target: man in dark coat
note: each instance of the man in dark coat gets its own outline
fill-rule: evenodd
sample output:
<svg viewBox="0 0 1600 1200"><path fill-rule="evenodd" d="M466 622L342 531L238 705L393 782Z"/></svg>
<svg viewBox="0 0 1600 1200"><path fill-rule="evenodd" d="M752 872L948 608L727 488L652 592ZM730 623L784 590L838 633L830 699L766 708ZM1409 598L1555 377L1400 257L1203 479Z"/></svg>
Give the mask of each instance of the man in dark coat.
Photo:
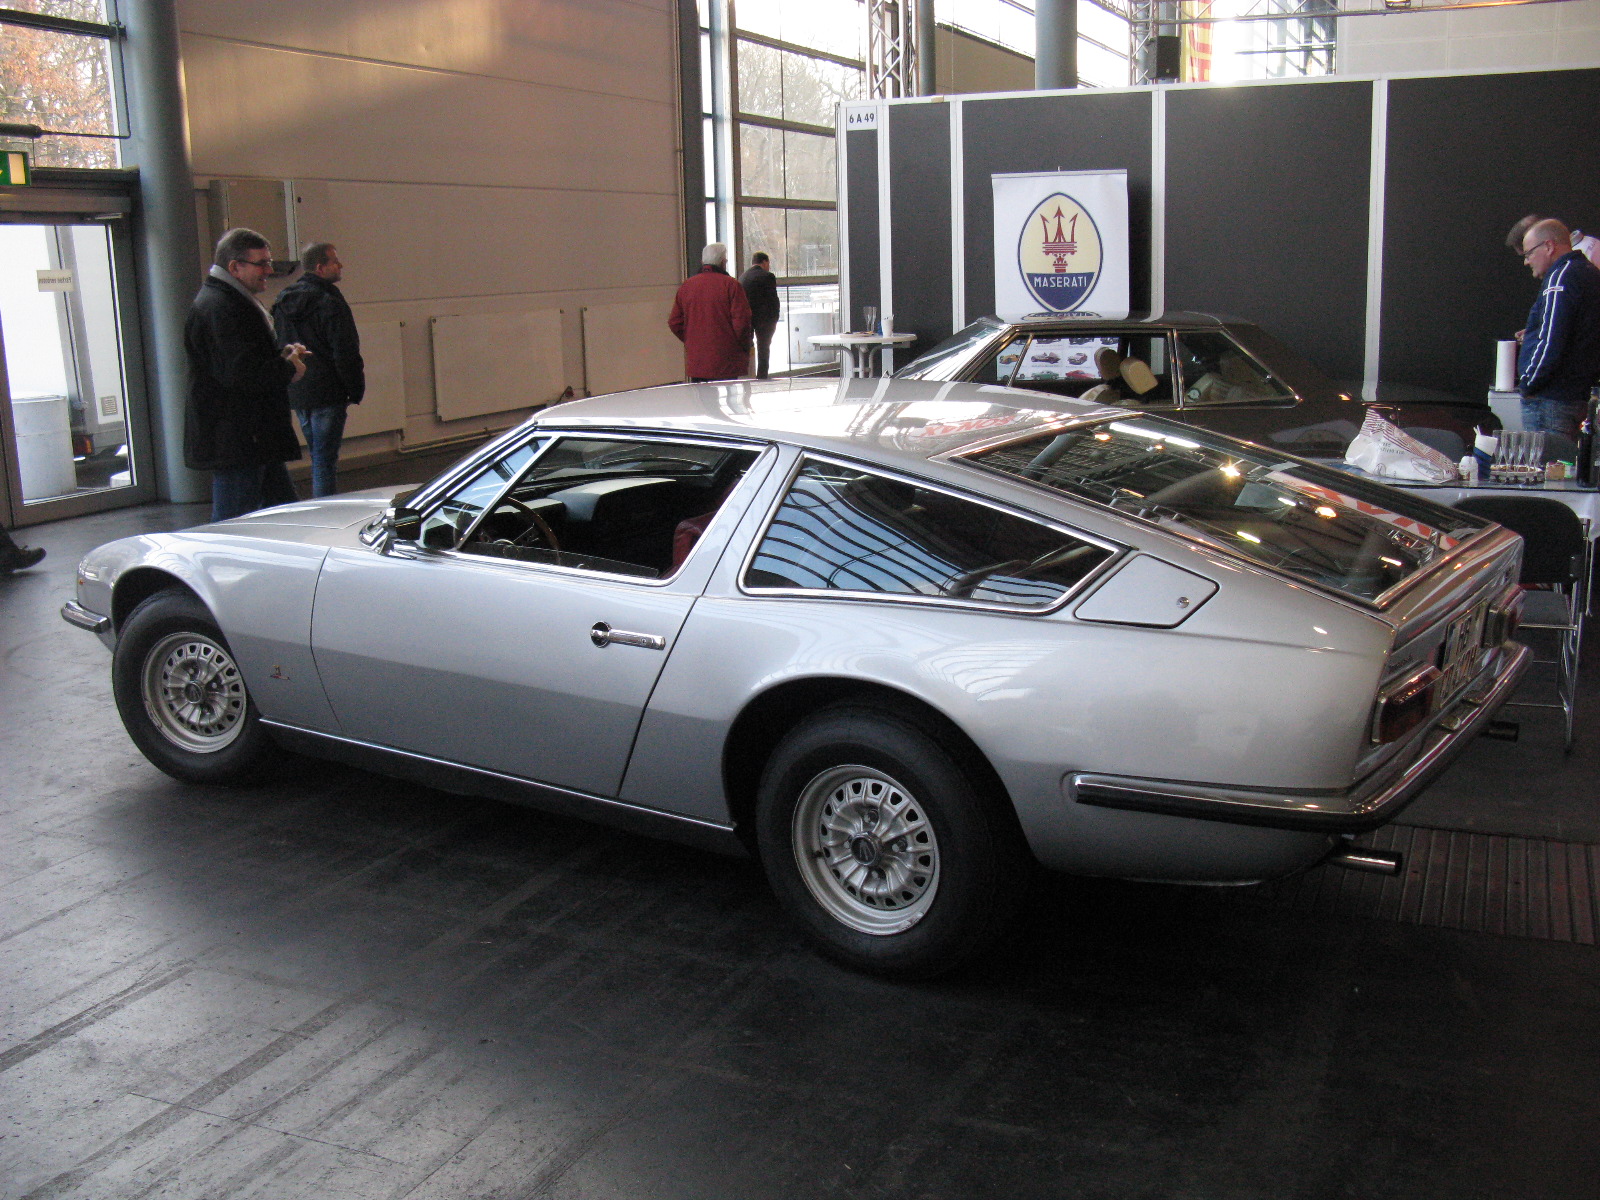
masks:
<svg viewBox="0 0 1600 1200"><path fill-rule="evenodd" d="M780 304L775 274L769 268L769 256L761 251L752 255L752 265L738 278L750 304L756 344L756 378L765 379L769 377L770 346L780 315Z"/></svg>
<svg viewBox="0 0 1600 1200"><path fill-rule="evenodd" d="M213 521L297 499L284 464L301 455L289 418L288 385L305 375L304 346L279 348L270 316L258 299L272 270L272 254L267 239L250 229L230 229L218 243L212 268L191 306L184 337L191 377L185 424L185 461L191 469L212 470Z"/></svg>
<svg viewBox="0 0 1600 1200"><path fill-rule="evenodd" d="M357 330L351 310L337 285L342 277L342 263L334 244L316 242L305 247L301 255L302 278L281 293L272 310L280 344L302 343L311 352L304 377L289 386L290 403L296 412L310 452L314 497L328 496L337 492L337 465L348 405L360 403L365 391L364 370Z"/></svg>
<svg viewBox="0 0 1600 1200"><path fill-rule="evenodd" d="M726 272L727 248L723 243L711 243L703 249L701 271L679 287L668 321L670 330L685 344L686 375L696 383L740 378L748 371L752 322L750 308L744 289Z"/></svg>

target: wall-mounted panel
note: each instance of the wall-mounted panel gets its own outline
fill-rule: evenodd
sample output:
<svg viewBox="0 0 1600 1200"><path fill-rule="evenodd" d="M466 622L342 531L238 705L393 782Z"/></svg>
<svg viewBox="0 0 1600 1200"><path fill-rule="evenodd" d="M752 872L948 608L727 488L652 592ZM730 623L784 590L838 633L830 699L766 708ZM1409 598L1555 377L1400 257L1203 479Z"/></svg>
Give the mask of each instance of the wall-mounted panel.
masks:
<svg viewBox="0 0 1600 1200"><path fill-rule="evenodd" d="M893 298L891 308L898 329L916 332L919 340L896 357L903 363L951 334L950 136L950 106L946 103L895 105L888 110L890 171L892 181L890 214Z"/></svg>
<svg viewBox="0 0 1600 1200"><path fill-rule="evenodd" d="M182 48L188 95L206 99L187 108L195 171L213 175L359 179L590 190L678 192L676 150L678 123L675 104L542 87L516 80L419 70L205 38L185 37ZM239 87L239 80L267 81L261 87Z"/></svg>
<svg viewBox="0 0 1600 1200"><path fill-rule="evenodd" d="M1594 149L1595 114L1600 112L1600 69L1391 80L1389 98L1383 276L1381 377L1481 398L1493 380L1494 340L1508 338L1523 325L1536 288L1530 273L1504 245L1506 231L1530 211L1558 217L1587 228L1600 222L1600 163Z"/></svg>
<svg viewBox="0 0 1600 1200"><path fill-rule="evenodd" d="M666 321L672 306L671 294L658 300L591 306L582 310L586 388L593 395L684 380L683 344L669 331Z"/></svg>
<svg viewBox="0 0 1600 1200"><path fill-rule="evenodd" d="M362 319L358 314L356 324L361 343L366 389L362 403L348 408L345 432L347 438L402 429L405 425L405 398L403 382L402 321Z"/></svg>
<svg viewBox="0 0 1600 1200"><path fill-rule="evenodd" d="M880 306L880 253L878 183L878 135L876 131L861 130L846 133L848 249L849 260L848 295L841 297L842 324L847 331L865 329L863 305Z"/></svg>
<svg viewBox="0 0 1600 1200"><path fill-rule="evenodd" d="M1360 379L1363 369L1366 296L1372 83L1340 82L1313 85L1170 89L1166 93L1165 307L1225 313L1258 321L1335 378Z"/></svg>
<svg viewBox="0 0 1600 1200"><path fill-rule="evenodd" d="M1149 305L1151 218L1151 96L1148 91L1106 92L1085 91L1075 95L1050 94L963 102L966 275L966 310L970 319L994 311L993 206L991 175L999 173L1124 169L1128 172L1131 306L1138 309Z"/></svg>
<svg viewBox="0 0 1600 1200"><path fill-rule="evenodd" d="M179 3L182 32L321 54L533 82L591 93L631 95L675 103L673 63L666 51L675 38L672 0L499 0L328 0L206 0L202 3Z"/></svg>
<svg viewBox="0 0 1600 1200"><path fill-rule="evenodd" d="M545 405L559 398L567 384L564 378L561 311L557 309L434 316L431 321L437 415L446 421Z"/></svg>

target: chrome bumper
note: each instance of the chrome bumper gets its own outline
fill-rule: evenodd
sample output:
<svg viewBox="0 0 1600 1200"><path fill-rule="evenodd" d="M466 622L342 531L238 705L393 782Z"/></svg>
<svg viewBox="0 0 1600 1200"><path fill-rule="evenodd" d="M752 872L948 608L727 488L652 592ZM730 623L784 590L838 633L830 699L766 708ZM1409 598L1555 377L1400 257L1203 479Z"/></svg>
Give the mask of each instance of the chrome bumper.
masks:
<svg viewBox="0 0 1600 1200"><path fill-rule="evenodd" d="M62 618L71 625L98 635L108 631L111 625L111 618L93 612L74 600L66 602L60 611Z"/></svg>
<svg viewBox="0 0 1600 1200"><path fill-rule="evenodd" d="M1487 725L1516 688L1531 661L1531 650L1517 643L1506 642L1498 672L1442 713L1420 736L1417 748L1347 790L1319 792L1245 789L1084 773L1068 776L1070 798L1086 805L1264 827L1326 833L1355 833L1385 825L1443 771Z"/></svg>

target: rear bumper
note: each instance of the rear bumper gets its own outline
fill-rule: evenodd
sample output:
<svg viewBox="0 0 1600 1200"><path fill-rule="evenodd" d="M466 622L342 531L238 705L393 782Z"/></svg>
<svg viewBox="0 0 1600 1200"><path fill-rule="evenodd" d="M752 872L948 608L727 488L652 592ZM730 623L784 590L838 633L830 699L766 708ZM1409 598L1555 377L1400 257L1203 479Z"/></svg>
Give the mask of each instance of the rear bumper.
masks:
<svg viewBox="0 0 1600 1200"><path fill-rule="evenodd" d="M1085 805L1279 829L1332 834L1362 832L1386 824L1437 778L1484 728L1511 695L1531 662L1531 650L1517 643L1506 642L1495 670L1436 720L1396 759L1348 790L1319 792L1234 788L1083 773L1068 776L1067 785L1070 798Z"/></svg>

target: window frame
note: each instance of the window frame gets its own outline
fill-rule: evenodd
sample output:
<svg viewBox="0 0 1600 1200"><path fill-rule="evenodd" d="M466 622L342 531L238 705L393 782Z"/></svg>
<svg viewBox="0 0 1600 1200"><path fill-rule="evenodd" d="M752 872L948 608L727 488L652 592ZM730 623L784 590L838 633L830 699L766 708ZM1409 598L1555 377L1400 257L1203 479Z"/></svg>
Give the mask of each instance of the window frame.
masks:
<svg viewBox="0 0 1600 1200"><path fill-rule="evenodd" d="M877 463L801 448L778 488L776 495L747 547L733 582L741 595L753 598L828 600L849 603L893 603L995 613L1016 617L1046 617L1060 612L1120 565L1132 550L1130 546L1087 532L1029 510L923 477L889 469ZM996 602L920 594L788 587L760 587L746 582L751 567L802 471L812 461L859 471L917 488L929 490L1038 525L1058 534L1109 552L1105 558L1047 606L1029 607Z"/></svg>
<svg viewBox="0 0 1600 1200"><path fill-rule="evenodd" d="M423 499L426 507L418 510L425 518L451 497L454 487L466 484L495 459L512 454L530 441L542 437L548 439L522 470L500 489L461 535L453 548L432 547L407 542L418 554L481 565L554 571L566 577L592 579L654 587L667 586L681 577L706 539L702 534L676 570L656 578L557 563L476 555L461 549L486 518L559 442L570 439L616 440L702 446L720 450L755 451L755 456L716 510L716 517L707 527L707 533L773 448L770 442L711 436L677 435L672 432L604 429L536 428L528 439L517 439L504 445L494 454L475 459L468 470L453 474L450 488L440 488Z"/></svg>
<svg viewBox="0 0 1600 1200"><path fill-rule="evenodd" d="M1250 410L1268 408L1291 408L1299 405L1304 399L1300 393L1256 355L1225 330L1206 328L1189 330L1175 329L1169 331L1169 353L1178 382L1177 400L1174 407L1179 411L1192 411L1196 412ZM1182 339L1187 334L1213 334L1226 340L1236 352L1284 390L1284 394L1276 397L1265 397L1243 402L1207 404L1198 402L1190 404L1187 393L1190 385L1187 367L1180 352Z"/></svg>

